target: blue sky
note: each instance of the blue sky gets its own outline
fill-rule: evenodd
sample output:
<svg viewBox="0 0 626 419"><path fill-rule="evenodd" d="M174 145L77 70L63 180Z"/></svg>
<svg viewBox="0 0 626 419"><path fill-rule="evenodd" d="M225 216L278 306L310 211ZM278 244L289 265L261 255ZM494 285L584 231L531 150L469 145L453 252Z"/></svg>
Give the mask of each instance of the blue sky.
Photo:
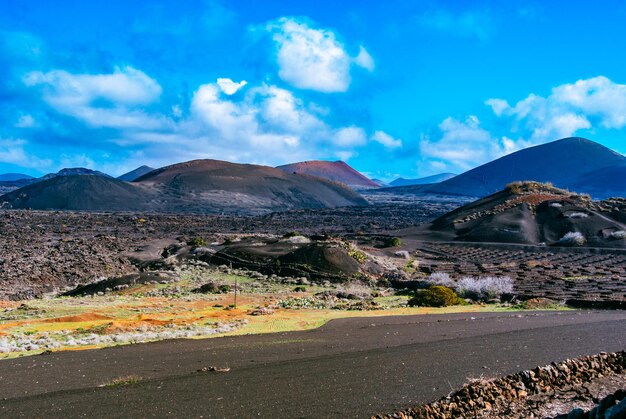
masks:
<svg viewBox="0 0 626 419"><path fill-rule="evenodd" d="M38 175L70 166L90 167L117 175L143 164L159 166L197 158L207 158L274 165L309 159L342 159L371 177L383 179L424 176L446 171L460 172L518 149L572 135L585 136L621 152L626 152L626 58L622 46L626 39L626 5L620 2L589 2L403 1L178 1L48 1L0 0L0 172L21 172Z"/></svg>

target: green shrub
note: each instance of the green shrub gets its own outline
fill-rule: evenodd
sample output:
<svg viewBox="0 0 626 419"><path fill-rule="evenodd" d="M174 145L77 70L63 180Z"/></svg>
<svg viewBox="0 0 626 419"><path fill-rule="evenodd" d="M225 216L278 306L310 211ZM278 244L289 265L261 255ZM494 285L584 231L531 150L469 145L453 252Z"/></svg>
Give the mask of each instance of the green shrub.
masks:
<svg viewBox="0 0 626 419"><path fill-rule="evenodd" d="M194 247L202 247L207 246L207 243L205 239L201 237L195 237L187 242L187 245Z"/></svg>
<svg viewBox="0 0 626 419"><path fill-rule="evenodd" d="M354 249L353 249L348 252L348 255L354 259L359 263L363 263L367 260L367 256L364 252Z"/></svg>
<svg viewBox="0 0 626 419"><path fill-rule="evenodd" d="M415 296L408 301L408 306L437 307L444 307L461 304L461 300L453 290L447 287L439 285L435 285L425 290L418 291Z"/></svg>
<svg viewBox="0 0 626 419"><path fill-rule="evenodd" d="M392 237L394 238L389 238L385 243L385 247L397 247L402 245L403 243L401 239L397 237Z"/></svg>

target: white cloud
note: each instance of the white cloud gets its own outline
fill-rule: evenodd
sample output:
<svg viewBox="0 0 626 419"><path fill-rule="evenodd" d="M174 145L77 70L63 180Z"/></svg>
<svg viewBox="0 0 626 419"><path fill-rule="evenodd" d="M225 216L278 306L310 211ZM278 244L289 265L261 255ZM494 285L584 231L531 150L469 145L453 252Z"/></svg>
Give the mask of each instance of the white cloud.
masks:
<svg viewBox="0 0 626 419"><path fill-rule="evenodd" d="M331 110L301 100L290 90L267 84L248 87L245 81L235 82L228 78L221 78L212 83L200 85L193 94L188 108L182 106L182 101L166 107L169 117L150 110L150 104L158 99L162 88L149 88L144 94L135 85L125 99L118 88L99 86L100 81L109 80L114 84L133 84L136 78L138 85L149 86L154 84L146 81L147 76L139 70L117 70L113 78L72 74L59 70L47 73L30 73L23 79L27 85L40 87L44 101L59 113L73 117L94 128L109 128L94 135L94 140L108 142L127 149L121 154L129 156L139 149L144 154L134 156L143 160L142 164L160 165L199 158L207 158L272 165L336 155L346 156L355 154L355 149L367 143L368 135L362 128L355 126L332 126L324 120ZM93 156L88 153L84 156L61 156L56 160L65 164L93 167ZM115 167L127 167L131 164L117 153ZM140 106L140 102L145 102L146 107Z"/></svg>
<svg viewBox="0 0 626 419"><path fill-rule="evenodd" d="M505 137L499 139L492 136L488 131L481 127L480 122L476 116L469 116L463 121L458 120L450 117L444 120L439 126L440 134L435 139L424 135L420 142L420 148L423 158L438 162L436 165L438 170L446 168L453 171L458 170L464 171L517 150L528 144L522 140L515 141Z"/></svg>
<svg viewBox="0 0 626 419"><path fill-rule="evenodd" d="M509 103L505 100L501 99L493 98L492 99L488 99L485 103L486 105L490 106L492 110L497 116L501 116L504 112L510 108L510 107Z"/></svg>
<svg viewBox="0 0 626 419"><path fill-rule="evenodd" d="M7 163L12 164L26 168L44 169L52 164L51 160L41 159L26 152L25 147L27 143L25 140L19 139L4 139L0 138L0 163Z"/></svg>
<svg viewBox="0 0 626 419"><path fill-rule="evenodd" d="M337 130L334 135L333 140L334 145L341 147L352 147L357 146L364 145L367 141L366 135L363 129L355 126L351 126L349 127L345 127Z"/></svg>
<svg viewBox="0 0 626 419"><path fill-rule="evenodd" d="M306 23L297 21L296 19L283 17L268 24L265 28L273 34L273 38L278 48L277 58L280 78L298 88L314 90L324 92L345 92L351 83L350 68L353 61L357 64L371 71L374 66L374 61L362 46L359 55L354 59L346 52L343 44L337 40L335 33L329 30L312 28Z"/></svg>
<svg viewBox="0 0 626 419"><path fill-rule="evenodd" d="M32 115L28 114L24 115L22 115L14 125L14 127L19 128L30 128L35 126L35 121Z"/></svg>
<svg viewBox="0 0 626 419"><path fill-rule="evenodd" d="M66 154L62 154L59 156L60 168L74 168L78 167L92 169L96 167L94 160L85 154L70 155Z"/></svg>
<svg viewBox="0 0 626 419"><path fill-rule="evenodd" d="M614 83L609 79L601 76L584 80L579 80L572 84L567 84L554 88L550 99L554 101L571 107L588 115L598 117L601 124L606 128L622 129L626 124L626 85Z"/></svg>
<svg viewBox="0 0 626 419"><path fill-rule="evenodd" d="M496 115L513 117L517 123L530 131L530 140L535 143L556 140L560 138L570 136L582 129L589 129L597 124L608 129L620 129L626 127L626 85L614 83L604 76L600 76L554 87L549 96L545 97L532 94L512 106L502 99L490 99L486 102L493 110Z"/></svg>
<svg viewBox="0 0 626 419"><path fill-rule="evenodd" d="M161 94L162 88L157 82L142 72L131 67L116 68L112 74L72 74L62 70L54 70L46 73L38 72L30 72L24 76L23 81L27 86L43 86L43 99L58 112L77 118L94 127L110 127L114 128L151 127L156 128L162 126L164 122L161 118L149 117L145 112L134 107L148 105L156 101Z"/></svg>
<svg viewBox="0 0 626 419"><path fill-rule="evenodd" d="M373 58L363 46L360 46L359 53L354 60L355 63L361 67L366 69L371 72L375 67L375 63Z"/></svg>
<svg viewBox="0 0 626 419"><path fill-rule="evenodd" d="M269 86L265 85L252 91L262 100L258 106L260 110L260 115L265 126L278 131L285 131L299 134L316 129L324 129L324 123L306 108L303 102L295 97L291 91L273 86Z"/></svg>
<svg viewBox="0 0 626 419"><path fill-rule="evenodd" d="M228 95L232 95L249 83L247 81L243 80L239 82L235 82L229 78L218 78L217 83L220 88L222 92Z"/></svg>
<svg viewBox="0 0 626 419"><path fill-rule="evenodd" d="M388 148L397 148L402 147L402 139L395 139L391 136L383 131L375 131L374 135L372 136L372 140L377 142Z"/></svg>

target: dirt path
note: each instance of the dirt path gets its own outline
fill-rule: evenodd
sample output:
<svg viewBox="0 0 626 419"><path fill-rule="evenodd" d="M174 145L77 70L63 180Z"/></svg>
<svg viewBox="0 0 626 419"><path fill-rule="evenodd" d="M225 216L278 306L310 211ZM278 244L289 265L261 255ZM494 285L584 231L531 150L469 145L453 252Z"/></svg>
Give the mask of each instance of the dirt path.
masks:
<svg viewBox="0 0 626 419"><path fill-rule="evenodd" d="M0 417L80 416L101 417L164 417L363 417L436 399L459 387L470 377L504 375L550 362L602 351L616 351L626 349L626 312L574 312L493 313L346 319L334 321L323 327L312 331L198 340L168 341L90 351L70 352L0 361ZM142 378L141 382L127 386L97 387L129 374ZM196 372L209 367L231 367L226 373Z"/></svg>

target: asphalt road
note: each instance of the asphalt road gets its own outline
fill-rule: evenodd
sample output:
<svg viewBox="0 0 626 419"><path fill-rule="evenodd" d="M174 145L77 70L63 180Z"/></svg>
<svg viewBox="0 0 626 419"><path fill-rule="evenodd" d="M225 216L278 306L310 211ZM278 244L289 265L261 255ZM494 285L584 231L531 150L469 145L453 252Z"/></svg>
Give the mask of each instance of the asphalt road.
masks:
<svg viewBox="0 0 626 419"><path fill-rule="evenodd" d="M469 378L499 376L568 358L601 352L626 350L626 312L575 312L504 313L382 317L337 320L313 331L194 340L179 340L86 351L65 352L0 361L0 417L238 417L366 417L436 399L463 385ZM124 386L101 386L117 378L130 375L141 377L140 383ZM203 367L231 367L229 373L199 372Z"/></svg>

